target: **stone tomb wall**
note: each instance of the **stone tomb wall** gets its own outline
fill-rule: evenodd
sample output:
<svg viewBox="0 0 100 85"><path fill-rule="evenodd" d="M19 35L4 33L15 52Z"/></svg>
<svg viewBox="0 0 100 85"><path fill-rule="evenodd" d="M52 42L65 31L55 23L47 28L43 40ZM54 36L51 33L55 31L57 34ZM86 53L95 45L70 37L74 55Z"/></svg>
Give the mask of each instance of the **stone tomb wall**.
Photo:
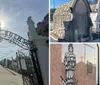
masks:
<svg viewBox="0 0 100 85"><path fill-rule="evenodd" d="M54 25L53 29L53 33L57 35L57 37L62 38L64 37L64 26L63 22L66 21L71 21L72 18L72 14L70 12L70 7L72 6L72 2L68 2L66 3L65 3L58 7L55 12L53 16L53 27Z"/></svg>

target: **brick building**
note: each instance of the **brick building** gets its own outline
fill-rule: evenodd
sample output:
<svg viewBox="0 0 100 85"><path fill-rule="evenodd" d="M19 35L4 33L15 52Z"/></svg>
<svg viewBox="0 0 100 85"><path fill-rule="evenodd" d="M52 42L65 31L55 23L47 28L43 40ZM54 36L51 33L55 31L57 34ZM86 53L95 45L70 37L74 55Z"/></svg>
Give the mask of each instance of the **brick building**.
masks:
<svg viewBox="0 0 100 85"><path fill-rule="evenodd" d="M62 81L60 77L60 76L64 77L64 66L62 62L61 64L61 47L63 46L59 45L51 45L50 53L51 51L50 55L51 53L50 60L50 82L51 80L50 85L62 85Z"/></svg>
<svg viewBox="0 0 100 85"><path fill-rule="evenodd" d="M49 32L49 14L47 14L42 21L43 22L39 22L38 21L36 30L38 34L38 35L47 36L48 38L49 34L48 36Z"/></svg>
<svg viewBox="0 0 100 85"><path fill-rule="evenodd" d="M87 64L86 64L82 61L78 63L77 63L76 67L75 74L76 81L78 81L78 85L96 85L96 67L93 67L92 72L93 73L88 73L87 70Z"/></svg>
<svg viewBox="0 0 100 85"><path fill-rule="evenodd" d="M50 50L51 51L50 56L50 85L62 85L62 80L60 76L62 76L64 78L65 73L65 69L63 63L61 61L61 53L62 45L58 44L52 44ZM86 65L83 61L79 61L81 62L77 63L75 73L75 78L77 82L78 80L78 85L96 85L96 67L93 67L92 71L93 69L92 73L88 73L87 70L87 63Z"/></svg>

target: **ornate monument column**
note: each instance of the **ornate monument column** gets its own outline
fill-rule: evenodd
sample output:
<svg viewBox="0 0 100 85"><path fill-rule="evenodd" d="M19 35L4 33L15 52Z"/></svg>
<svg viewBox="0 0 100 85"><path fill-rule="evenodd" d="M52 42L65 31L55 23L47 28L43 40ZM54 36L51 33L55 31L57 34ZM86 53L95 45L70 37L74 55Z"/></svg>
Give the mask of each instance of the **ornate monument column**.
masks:
<svg viewBox="0 0 100 85"><path fill-rule="evenodd" d="M48 61L49 63L48 58L49 60L48 53L49 55L48 50L48 44L47 46L46 42L48 39L48 37L45 37L37 34L35 27L35 23L34 22L31 18L32 17L28 17L27 21L29 33L28 32L29 40L29 41L34 42L31 44L35 44L34 45L37 50L37 54L40 67L41 72L43 79L43 81L44 85L48 85L48 70L49 72L48 67Z"/></svg>
<svg viewBox="0 0 100 85"><path fill-rule="evenodd" d="M74 74L76 62L76 57L74 53L73 54L74 50L73 46L74 45L70 44L68 46L68 51L69 52L65 53L64 61L65 69L65 81L62 82L64 82L63 85L74 85L75 81L74 80Z"/></svg>

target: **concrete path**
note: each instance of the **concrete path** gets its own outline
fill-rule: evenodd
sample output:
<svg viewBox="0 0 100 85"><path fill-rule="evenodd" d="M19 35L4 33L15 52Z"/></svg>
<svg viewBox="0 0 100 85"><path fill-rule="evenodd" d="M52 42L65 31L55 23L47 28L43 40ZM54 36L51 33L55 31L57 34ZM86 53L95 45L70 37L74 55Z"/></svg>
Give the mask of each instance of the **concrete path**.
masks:
<svg viewBox="0 0 100 85"><path fill-rule="evenodd" d="M3 67L0 65L0 85L23 85L22 76L16 73L14 73L14 74L7 69ZM16 74L16 75L15 76L15 74Z"/></svg>

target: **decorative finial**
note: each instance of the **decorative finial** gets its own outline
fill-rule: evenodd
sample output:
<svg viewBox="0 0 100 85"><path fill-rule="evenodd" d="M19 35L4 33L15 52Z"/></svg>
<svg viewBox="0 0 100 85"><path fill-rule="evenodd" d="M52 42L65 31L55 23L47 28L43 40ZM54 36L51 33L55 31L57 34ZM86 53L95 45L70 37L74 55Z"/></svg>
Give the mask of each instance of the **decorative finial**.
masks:
<svg viewBox="0 0 100 85"><path fill-rule="evenodd" d="M73 49L73 44L69 44L68 46L68 50L69 52L73 52L74 48Z"/></svg>

